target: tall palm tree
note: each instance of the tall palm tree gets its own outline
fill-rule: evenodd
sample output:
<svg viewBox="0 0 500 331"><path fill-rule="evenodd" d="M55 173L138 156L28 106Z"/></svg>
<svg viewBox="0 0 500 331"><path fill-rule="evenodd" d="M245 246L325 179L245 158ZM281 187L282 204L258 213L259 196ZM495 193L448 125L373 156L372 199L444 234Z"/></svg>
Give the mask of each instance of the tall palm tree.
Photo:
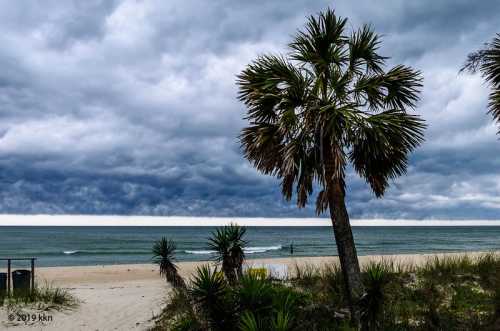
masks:
<svg viewBox="0 0 500 331"><path fill-rule="evenodd" d="M235 224L231 224L217 229L212 234L208 244L209 249L216 251L216 258L222 265L222 270L230 283L234 283L238 277L241 277L242 271L242 265L245 257L244 248L246 242L243 238L246 232L246 229Z"/></svg>
<svg viewBox="0 0 500 331"><path fill-rule="evenodd" d="M159 265L160 269L160 275L164 276L169 283L175 288L181 289L185 289L186 287L185 283L182 277L179 275L177 266L175 264L175 254L176 246L173 241L164 237L159 240L155 242L152 249L153 255L153 262Z"/></svg>
<svg viewBox="0 0 500 331"><path fill-rule="evenodd" d="M460 71L468 71L474 73L479 70L482 76L491 87L491 91L489 97L488 112L492 114L495 121L500 123L500 34L497 34L491 43L487 43L484 48L475 52L469 54L466 62Z"/></svg>
<svg viewBox="0 0 500 331"><path fill-rule="evenodd" d="M368 25L351 32L346 31L347 19L337 17L332 9L309 18L304 30L299 31L289 46L290 52L285 55L264 55L251 62L238 77L239 98L246 106L249 126L243 129L240 138L245 157L262 173L276 176L281 179L282 194L290 201L295 191L298 207L304 207L315 186L321 189L316 199L316 210L319 215L329 208L336 243L352 314L355 321L360 316L355 306L364 291L360 275L359 265L345 201L345 168L351 163L356 172L368 183L377 197L383 196L390 180L406 173L409 153L423 141L424 121L417 116L408 114L407 110L414 108L419 98L422 78L420 72L406 66L398 65L388 70L384 68L386 58L378 54L380 39Z"/></svg>

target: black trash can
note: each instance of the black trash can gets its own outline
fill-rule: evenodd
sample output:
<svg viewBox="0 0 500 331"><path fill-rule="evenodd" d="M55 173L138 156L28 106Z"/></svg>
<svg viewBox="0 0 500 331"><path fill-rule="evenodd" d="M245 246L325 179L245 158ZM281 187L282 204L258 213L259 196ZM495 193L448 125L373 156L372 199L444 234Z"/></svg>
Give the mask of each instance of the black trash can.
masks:
<svg viewBox="0 0 500 331"><path fill-rule="evenodd" d="M7 295L7 273L0 273L0 306L3 306L5 299L5 298Z"/></svg>
<svg viewBox="0 0 500 331"><path fill-rule="evenodd" d="M6 292L7 290L7 273L2 272L1 274L0 272L0 293Z"/></svg>
<svg viewBox="0 0 500 331"><path fill-rule="evenodd" d="M30 290L31 276L31 272L28 270L24 270L20 269L22 270L16 270L12 272L12 282L14 295L21 293L25 293L29 291Z"/></svg>
<svg viewBox="0 0 500 331"><path fill-rule="evenodd" d="M3 302L3 298L6 296L7 292L7 273L2 272L1 274L0 272L0 298L2 302L0 302L0 306Z"/></svg>

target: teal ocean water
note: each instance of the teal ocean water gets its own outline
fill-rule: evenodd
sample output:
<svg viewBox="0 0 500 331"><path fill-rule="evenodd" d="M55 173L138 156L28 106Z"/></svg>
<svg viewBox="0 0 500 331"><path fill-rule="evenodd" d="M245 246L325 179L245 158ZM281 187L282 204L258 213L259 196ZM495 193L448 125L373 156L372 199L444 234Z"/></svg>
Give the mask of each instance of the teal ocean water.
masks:
<svg viewBox="0 0 500 331"><path fill-rule="evenodd" d="M37 257L39 266L58 266L145 263L151 262L151 247L154 241L164 236L174 239L178 245L177 257L179 261L207 260L213 256L206 246L207 239L215 227L49 227L17 227L0 227L0 257ZM477 251L500 250L500 227L474 226L465 227L354 227L353 230L359 255L446 252ZM247 227L248 246L246 252L248 258L290 257L290 243L294 245L294 256L329 256L337 254L332 229L328 227Z"/></svg>

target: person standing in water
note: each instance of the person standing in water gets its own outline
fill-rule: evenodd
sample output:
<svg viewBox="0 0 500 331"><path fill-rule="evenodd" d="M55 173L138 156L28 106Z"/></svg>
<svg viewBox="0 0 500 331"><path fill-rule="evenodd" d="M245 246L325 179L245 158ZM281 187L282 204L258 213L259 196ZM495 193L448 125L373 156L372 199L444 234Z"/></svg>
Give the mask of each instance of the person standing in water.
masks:
<svg viewBox="0 0 500 331"><path fill-rule="evenodd" d="M293 240L290 245L290 254L293 255L294 251L293 242Z"/></svg>

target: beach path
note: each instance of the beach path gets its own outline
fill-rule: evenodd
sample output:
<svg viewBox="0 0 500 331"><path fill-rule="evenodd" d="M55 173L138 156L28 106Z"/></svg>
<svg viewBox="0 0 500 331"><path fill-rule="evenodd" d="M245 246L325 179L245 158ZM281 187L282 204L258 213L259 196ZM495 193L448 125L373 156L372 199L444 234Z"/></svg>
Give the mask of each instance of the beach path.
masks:
<svg viewBox="0 0 500 331"><path fill-rule="evenodd" d="M169 287L159 275L157 268L151 265L117 265L110 266L68 267L40 268L37 279L39 284L48 281L55 286L66 288L81 301L77 309L66 311L53 311L43 312L41 316L52 316L52 321L38 321L30 323L20 322L9 323L8 315L16 312L0 311L0 329L16 330L144 330L151 326L153 316L161 311L166 299Z"/></svg>

